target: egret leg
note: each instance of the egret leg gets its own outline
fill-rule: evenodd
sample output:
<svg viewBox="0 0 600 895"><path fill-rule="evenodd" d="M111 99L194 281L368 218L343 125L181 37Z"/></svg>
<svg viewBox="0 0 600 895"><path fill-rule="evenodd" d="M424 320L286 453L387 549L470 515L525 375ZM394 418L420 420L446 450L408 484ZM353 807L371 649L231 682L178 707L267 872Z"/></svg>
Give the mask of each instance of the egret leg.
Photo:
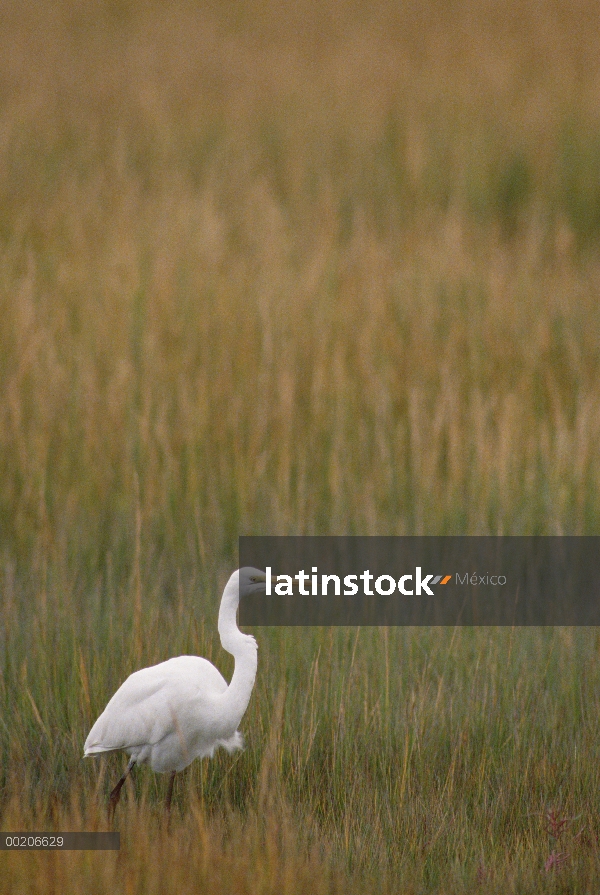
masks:
<svg viewBox="0 0 600 895"><path fill-rule="evenodd" d="M111 821L120 798L120 791L125 782L125 781L135 765L135 759L131 758L125 771L110 794L109 805L109 817Z"/></svg>
<svg viewBox="0 0 600 895"><path fill-rule="evenodd" d="M168 814L171 809L171 804L174 785L175 776L176 772L173 771L170 776L166 800L165 809Z"/></svg>

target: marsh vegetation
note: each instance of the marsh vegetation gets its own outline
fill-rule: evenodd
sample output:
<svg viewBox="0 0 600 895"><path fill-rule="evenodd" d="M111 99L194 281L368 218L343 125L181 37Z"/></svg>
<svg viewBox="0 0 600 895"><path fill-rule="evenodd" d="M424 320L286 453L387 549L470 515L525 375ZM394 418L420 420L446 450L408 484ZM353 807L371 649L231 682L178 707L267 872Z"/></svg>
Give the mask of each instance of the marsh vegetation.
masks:
<svg viewBox="0 0 600 895"><path fill-rule="evenodd" d="M600 534L600 265L600 22L594 2L337 2L93 2L7 2L0 12L0 824L4 831L103 829L107 793L124 766L117 756L98 763L81 759L86 733L115 688L135 669L186 652L207 656L229 678L233 664L217 643L216 616L222 586L235 565L238 534ZM256 630L260 672L244 723L247 751L190 767L179 782L169 832L161 821L165 782L143 769L126 789L119 810L121 853L0 854L2 892L250 893L595 891L598 878L600 643L595 629L503 629Z"/></svg>

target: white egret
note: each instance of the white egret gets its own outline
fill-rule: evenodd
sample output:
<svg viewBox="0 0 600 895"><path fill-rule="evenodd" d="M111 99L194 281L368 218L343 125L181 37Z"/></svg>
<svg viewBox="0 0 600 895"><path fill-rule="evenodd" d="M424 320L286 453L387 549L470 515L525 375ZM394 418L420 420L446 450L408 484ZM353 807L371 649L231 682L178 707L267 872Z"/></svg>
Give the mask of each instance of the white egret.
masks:
<svg viewBox="0 0 600 895"><path fill-rule="evenodd" d="M206 659L196 656L180 656L135 672L128 677L110 700L90 731L84 746L84 756L123 750L130 756L127 768L110 794L110 812L114 812L124 783L135 764L147 763L156 772L171 772L165 809L170 810L175 775L195 759L213 755L215 748L222 746L230 752L243 747L243 738L237 728L247 708L255 680L257 665L257 644L253 636L242 633L237 626L236 615L240 597L265 589L266 573L246 566L234 572L225 586L219 610L218 629L223 648L235 657L234 672L229 686L215 666Z"/></svg>

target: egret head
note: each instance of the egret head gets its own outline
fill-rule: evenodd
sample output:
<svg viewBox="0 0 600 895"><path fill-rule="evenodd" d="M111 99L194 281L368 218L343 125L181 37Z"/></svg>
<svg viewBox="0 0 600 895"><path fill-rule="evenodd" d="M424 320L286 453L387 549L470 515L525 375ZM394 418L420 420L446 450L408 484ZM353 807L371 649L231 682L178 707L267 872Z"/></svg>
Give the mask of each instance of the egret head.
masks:
<svg viewBox="0 0 600 895"><path fill-rule="evenodd" d="M264 592L266 588L266 576L265 572L251 567L244 567L239 570L239 592L240 598L246 595L259 592Z"/></svg>

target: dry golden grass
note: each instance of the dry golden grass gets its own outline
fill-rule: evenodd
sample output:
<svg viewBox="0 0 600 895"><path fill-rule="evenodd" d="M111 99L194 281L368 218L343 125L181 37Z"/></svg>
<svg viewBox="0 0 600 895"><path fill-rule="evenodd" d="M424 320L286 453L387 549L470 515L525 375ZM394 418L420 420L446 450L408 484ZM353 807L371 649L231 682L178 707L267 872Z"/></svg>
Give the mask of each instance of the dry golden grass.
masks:
<svg viewBox="0 0 600 895"><path fill-rule="evenodd" d="M72 2L3 3L0 13L0 552L3 578L0 640L1 827L95 828L110 775L79 759L85 732L114 689L133 668L187 650L221 659L213 633L217 585L235 564L238 534L599 534L600 524L599 262L600 218L600 19L591 0L423 3L218 3ZM191 770L180 786L180 809L169 834L160 828L161 784L143 773L121 814L122 855L1 855L2 891L244 892L483 891L592 891L596 873L597 646L594 632L259 632L259 682L245 725L250 741L245 755ZM550 807L581 818L581 838L549 843L543 814ZM554 845L571 855L563 867L542 872Z"/></svg>

